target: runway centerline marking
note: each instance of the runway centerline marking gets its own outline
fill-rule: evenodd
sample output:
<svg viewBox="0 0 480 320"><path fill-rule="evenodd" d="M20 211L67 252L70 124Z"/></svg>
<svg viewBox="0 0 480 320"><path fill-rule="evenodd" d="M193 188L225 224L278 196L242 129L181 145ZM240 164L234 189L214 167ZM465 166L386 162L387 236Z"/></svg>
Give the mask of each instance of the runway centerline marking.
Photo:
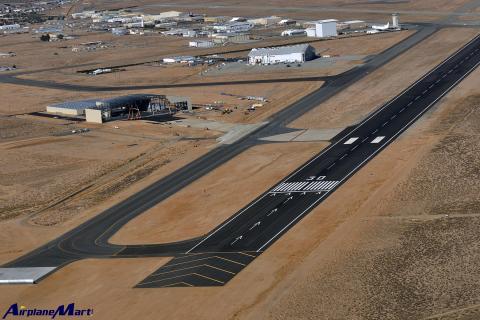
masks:
<svg viewBox="0 0 480 320"><path fill-rule="evenodd" d="M353 144L357 139L358 141L358 137L353 137L349 139L343 144L348 145Z"/></svg>
<svg viewBox="0 0 480 320"><path fill-rule="evenodd" d="M370 142L373 144L377 144L381 142L385 137L386 136L379 136L377 137L373 140Z"/></svg>

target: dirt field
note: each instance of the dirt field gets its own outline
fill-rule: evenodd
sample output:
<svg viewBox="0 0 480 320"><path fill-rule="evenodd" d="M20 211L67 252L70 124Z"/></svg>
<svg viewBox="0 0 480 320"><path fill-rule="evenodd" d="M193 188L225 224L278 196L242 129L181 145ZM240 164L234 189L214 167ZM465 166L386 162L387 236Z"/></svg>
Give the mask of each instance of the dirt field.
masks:
<svg viewBox="0 0 480 320"><path fill-rule="evenodd" d="M459 196L466 207L473 208L478 201L475 190L468 194L462 193L464 180L474 181L478 174L471 162L478 163L478 140L478 88L480 72L476 71L425 117L371 162L225 287L217 288L183 288L160 290L130 288L163 263L166 259L102 260L74 263L35 286L12 286L0 288L0 298L8 304L19 301L28 306L52 307L64 301L75 301L78 305L93 307L97 318L130 319L134 317L149 318L190 319L193 313L197 319L419 319L440 314L436 319L475 319L480 297L477 283L479 246L477 211L453 211L448 207L432 209L443 200L444 192L430 193L428 207L420 200L418 210L404 213L402 204L406 201L419 201L418 190L444 190ZM443 178L429 179L431 166L436 166L435 172L444 174ZM456 163L463 171L451 171L451 163ZM464 179L459 179L458 173L465 174Z"/></svg>
<svg viewBox="0 0 480 320"><path fill-rule="evenodd" d="M324 148L328 143L293 143L262 145L250 149L212 172L207 176L200 179L130 222L110 239L112 243L129 244L160 243L176 241L196 237L208 232L220 222L226 219L246 205L282 178L289 172L298 167ZM235 186L236 194L232 198L230 186Z"/></svg>
<svg viewBox="0 0 480 320"><path fill-rule="evenodd" d="M294 68L283 70L276 68L261 73L239 72L233 75L221 76L211 76L203 73L210 68L202 66L189 67L184 65L157 66L147 65L125 67L123 71L100 75L92 76L76 72L80 70L157 60L169 55L194 55L240 49L282 44L301 41L312 41L310 38L283 38L271 41L267 40L245 45L235 45L205 50L186 47L187 40L180 38L176 38L160 36L138 36L114 37L110 35L93 35L85 34L80 39L56 43L34 43L39 48L34 54L30 49L32 45L31 41L22 42L23 35L18 35L19 43L8 45L9 50L16 52L17 56L8 59L8 64L16 64L19 72L28 72L19 78L97 86L160 85L164 84L232 81L321 76L334 75L347 70L361 63L361 59L355 61L341 60L320 69L302 68ZM412 31L397 32L324 41L313 41L313 45L319 54L337 56L371 55L379 53L410 35ZM80 42L100 40L110 43L112 47L92 52L71 52L71 47L76 45ZM226 57L244 59L250 50L225 55ZM33 55L42 58L33 60ZM12 41L4 37L4 41ZM34 70L38 70L33 73L27 73Z"/></svg>
<svg viewBox="0 0 480 320"><path fill-rule="evenodd" d="M365 117L365 115L374 110L399 93L446 58L458 48L479 33L476 29L458 29L443 29L402 55L398 57L384 67L373 72L363 80L356 83L331 99L322 104L321 108L315 108L289 125L296 128L329 128L344 127L356 123Z"/></svg>
<svg viewBox="0 0 480 320"><path fill-rule="evenodd" d="M451 1L445 0L409 1L359 1L349 0L343 1L327 0L315 1L309 0L292 2L284 0L272 0L263 2L261 7L251 0L239 2L217 1L218 0L205 1L200 4L194 3L190 0L165 2L159 3L151 0L137 1L124 1L120 4L112 0L95 1L95 7L118 8L133 6L148 12L154 12L170 10L189 11L187 10L201 11L211 15L253 16L255 17L275 15L299 19L321 19L334 18L343 20L362 19L370 21L386 21L392 12L401 12L403 21L415 22L432 21L443 18L450 12L460 8L469 0L459 0Z"/></svg>
<svg viewBox="0 0 480 320"><path fill-rule="evenodd" d="M0 286L0 309L15 302L34 308L55 308L60 304L75 302L78 307L94 308L94 319L237 319L450 319L471 320L480 318L479 260L480 236L479 172L480 71L476 70L418 122L224 287L210 288L132 289L134 285L167 261L163 258L88 260L73 263L36 285ZM58 119L46 119L18 114L41 110L49 103L92 96L92 94L23 87L1 84L0 97L0 264L25 253L72 228L210 150L220 132L148 122L114 122L101 126L80 124ZM129 244L180 240L205 233L324 147L324 143L291 142L257 147L242 154L129 223L112 238L112 242ZM403 89L475 35L476 29L445 29L291 124L295 128L338 128L353 124ZM219 99L238 108L231 114L197 112L193 118L239 123L252 123L261 121L318 86L321 82L271 85L221 86L211 89L201 88L154 90L147 92L194 96L194 103L209 103ZM80 58L74 56L70 49L40 45L37 54L27 51L32 39L19 37L17 44L0 37L0 43L26 53L18 56L19 65L27 69L63 66L62 61L70 64L131 61L133 47L145 45L138 52L138 58L148 59L161 51L148 50L155 39L130 38L134 44L113 58L108 51ZM364 14L370 18L388 17L387 10L421 10L406 17L439 19L467 1L427 1L383 1L365 6L380 12ZM247 102L221 96L221 92L267 96L271 101L257 112L244 114ZM360 55L379 51L404 37L407 33L395 33L368 49L357 48ZM283 13L298 12L292 6L312 5L309 0L294 3L269 0L263 9L275 15L270 6L283 7ZM351 0L341 2L338 18L364 15L345 11L357 7ZM243 15L266 15L249 0L240 4ZM197 70L178 70L174 82L196 77ZM137 78L122 78L120 74L103 77L120 84L135 83ZM322 13L304 10L297 14L319 18L329 18L333 12ZM338 48L322 42L330 52L342 52L350 47L338 39ZM162 52L181 52L176 41ZM86 133L70 134L79 127L91 129ZM231 8L218 8L208 12L232 12ZM109 6L118 6L118 1L103 1ZM320 5L333 5L333 0L323 0ZM158 75L157 81L168 81L167 76ZM110 96L117 93L105 92L94 96ZM66 70L63 79L74 79ZM166 11L169 7L157 7L155 11ZM179 7L192 1L177 1ZM146 0L131 5L151 4ZM53 54L52 48L59 51L60 58Z"/></svg>
<svg viewBox="0 0 480 320"><path fill-rule="evenodd" d="M202 138L219 136L213 131L190 130L186 128L171 129L167 127L151 124L130 126L124 125L118 130L93 126L90 132L78 134L69 134L71 129L79 129L78 125L67 124L63 131L58 130L59 123L55 135L46 135L1 143L0 147L2 151L0 177L1 184L0 193L1 200L0 213L2 218L11 217L22 214L36 212L86 187L93 188L92 195L83 200L87 203L107 197L118 190L111 189L115 183L111 181L120 176L126 179L133 174L144 175L184 154L194 146L205 146L215 143L207 140L179 142L179 135ZM56 209L60 212L48 212L46 220L42 224L57 223L69 215L70 210L64 207ZM84 206L79 207L77 202L74 212L83 210ZM102 185L108 189L102 191L97 188ZM122 188L128 187L128 183L124 181ZM36 119L35 124L43 123ZM49 125L53 126L52 120Z"/></svg>
<svg viewBox="0 0 480 320"><path fill-rule="evenodd" d="M296 231L301 233L334 210L339 220L346 220L320 244L312 246L313 250L298 268L276 286L267 297L262 296L257 304L243 313L241 318L290 319L307 319L313 316L332 319L477 319L480 315L478 281L479 238L477 230L479 226L478 171L480 145L477 140L479 115L478 106L480 99L477 89L480 73L477 71L469 77L431 112L377 158L348 182L346 186L310 215ZM337 204L350 196L355 199L342 206ZM350 190L357 190L357 195L350 194ZM283 245L278 242L275 249Z"/></svg>

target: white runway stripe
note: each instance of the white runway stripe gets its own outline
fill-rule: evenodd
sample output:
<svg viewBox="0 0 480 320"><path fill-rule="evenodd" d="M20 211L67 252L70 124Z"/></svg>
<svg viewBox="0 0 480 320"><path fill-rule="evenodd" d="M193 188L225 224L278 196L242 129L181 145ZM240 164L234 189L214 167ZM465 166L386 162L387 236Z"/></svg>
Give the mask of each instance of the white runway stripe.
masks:
<svg viewBox="0 0 480 320"><path fill-rule="evenodd" d="M372 139L371 143L376 144L382 141L385 137L386 136L380 136L376 137L373 141Z"/></svg>
<svg viewBox="0 0 480 320"><path fill-rule="evenodd" d="M348 144L353 144L357 139L358 141L358 137L353 137L349 139L343 144L350 145Z"/></svg>
<svg viewBox="0 0 480 320"><path fill-rule="evenodd" d="M329 191L339 183L339 181L333 181L327 180L329 181L316 181L310 182L306 181L300 182L290 182L286 183L286 182L280 184L275 187L271 192L282 192L287 193L289 192L308 191L316 192L321 191Z"/></svg>
<svg viewBox="0 0 480 320"><path fill-rule="evenodd" d="M306 186L303 190L306 191L326 191L330 190L334 187L340 182L338 181L323 181L319 182L313 182Z"/></svg>
<svg viewBox="0 0 480 320"><path fill-rule="evenodd" d="M296 191L300 190L310 182L306 182L304 181L302 182L296 182L282 183L275 187L272 191L273 192L281 192Z"/></svg>

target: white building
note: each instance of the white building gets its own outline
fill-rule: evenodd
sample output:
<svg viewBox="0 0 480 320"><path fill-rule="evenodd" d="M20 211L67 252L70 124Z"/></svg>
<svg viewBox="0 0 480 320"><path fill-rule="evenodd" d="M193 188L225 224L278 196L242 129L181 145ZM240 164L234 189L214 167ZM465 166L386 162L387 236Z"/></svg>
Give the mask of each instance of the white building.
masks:
<svg viewBox="0 0 480 320"><path fill-rule="evenodd" d="M0 30L5 31L20 29L21 26L18 24L10 24L8 25L0 25Z"/></svg>
<svg viewBox="0 0 480 320"><path fill-rule="evenodd" d="M333 19L328 19L326 20L322 20L316 21L315 25L316 33L316 37L328 37L337 36L337 21L339 20Z"/></svg>
<svg viewBox="0 0 480 320"><path fill-rule="evenodd" d="M198 33L194 30L188 29L170 29L170 30L162 32L162 34L170 36L174 36L191 37L195 37L197 34Z"/></svg>
<svg viewBox="0 0 480 320"><path fill-rule="evenodd" d="M191 63L195 62L195 57L191 56L175 56L173 57L169 57L163 58L163 63L169 63L167 64L176 63Z"/></svg>
<svg viewBox="0 0 480 320"><path fill-rule="evenodd" d="M316 28L307 28L305 29L307 37L316 37Z"/></svg>
<svg viewBox="0 0 480 320"><path fill-rule="evenodd" d="M304 35L306 34L306 30L302 29L290 29L283 31L281 34L281 36L291 36L300 35Z"/></svg>
<svg viewBox="0 0 480 320"><path fill-rule="evenodd" d="M224 24L216 25L212 27L216 32L235 33L242 32L246 32L252 29L254 26L252 23L248 22L231 22L233 23L228 23Z"/></svg>
<svg viewBox="0 0 480 320"><path fill-rule="evenodd" d="M296 20L288 19L283 19L278 22L278 25L294 25L296 24Z"/></svg>
<svg viewBox="0 0 480 320"><path fill-rule="evenodd" d="M190 41L189 43L189 47L207 48L210 48L215 46L215 44L213 41L203 40L199 40L195 41Z"/></svg>
<svg viewBox="0 0 480 320"><path fill-rule="evenodd" d="M248 34L240 33L220 33L218 34L213 34L209 35L209 37L214 39L214 42L221 43L229 43L227 42L234 43L242 43L250 40L250 38Z"/></svg>
<svg viewBox="0 0 480 320"><path fill-rule="evenodd" d="M299 45L278 47L268 48L256 48L252 49L248 55L248 62L253 65L258 64L292 63L298 63L303 62L314 59L316 56L315 49L311 46L307 44L301 44Z"/></svg>

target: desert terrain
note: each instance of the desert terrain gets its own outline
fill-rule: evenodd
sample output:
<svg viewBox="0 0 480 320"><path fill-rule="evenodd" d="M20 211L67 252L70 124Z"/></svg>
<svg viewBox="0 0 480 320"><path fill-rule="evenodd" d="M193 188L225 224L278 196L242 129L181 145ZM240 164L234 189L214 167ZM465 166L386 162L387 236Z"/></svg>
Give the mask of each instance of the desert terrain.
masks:
<svg viewBox="0 0 480 320"><path fill-rule="evenodd" d="M59 304L74 302L80 307L94 308L93 319L452 319L471 320L480 318L479 262L480 258L479 216L480 114L480 70L476 70L406 131L225 286L188 288L142 289L132 287L171 259L161 257L86 259L69 264L35 285L0 285L0 311L17 302L28 307L56 308ZM228 81L332 76L350 70L413 34L412 30L310 43L321 54L344 58L322 66L306 64L297 68L208 69L201 66L159 66L154 63L127 66L124 71L93 77L77 72L84 69L156 61L165 56L193 54L194 50L185 46L185 40L158 36L117 38L105 33L81 33L78 39L60 43L42 43L26 34L0 38L0 45L18 53L8 61L20 67L10 74L21 79L113 88L101 91L54 89L0 82L0 263L6 263L63 234L219 146L222 137L240 127L268 122L275 114L326 84L323 80L270 83L228 84ZM238 155L132 220L110 238L110 243L136 245L179 241L202 236L331 144L328 140L304 142L263 142ZM285 126L291 129L341 130L357 123L399 93L478 34L480 29L448 26ZM308 0L293 3L280 0L265 1L260 9L253 1L233 2L210 1L200 4L184 1L158 3L147 1L102 1L82 2L82 7L115 8L132 6L147 11L201 9L210 14L260 16L276 14L299 18L361 18L380 22L394 9L408 22L439 21L465 7L467 11L459 19L476 19L480 11L468 9L469 1L323 1L316 7ZM192 114L182 113L161 120L115 121L100 124L34 115L47 105L67 100L110 97L131 92L189 96L196 106L219 102L234 111L229 114L197 107ZM204 54L225 50L227 57L243 59L256 42L195 51ZM85 41L106 41L113 46L93 52L73 53L71 48ZM120 89L128 86L181 84L219 82L216 86L138 89ZM249 112L250 101L236 98L245 94L269 98L261 108ZM289 44L292 40L276 39L260 43L270 45Z"/></svg>

